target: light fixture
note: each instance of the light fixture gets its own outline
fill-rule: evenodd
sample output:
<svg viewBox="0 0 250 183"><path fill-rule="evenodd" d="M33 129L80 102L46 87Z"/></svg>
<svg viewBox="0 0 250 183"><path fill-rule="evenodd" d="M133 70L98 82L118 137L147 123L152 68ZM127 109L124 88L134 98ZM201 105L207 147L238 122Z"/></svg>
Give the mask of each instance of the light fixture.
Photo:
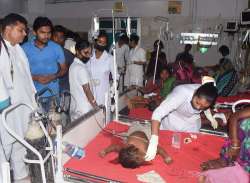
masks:
<svg viewBox="0 0 250 183"><path fill-rule="evenodd" d="M208 50L208 48L212 46L212 44L208 45L202 45L201 42L201 38L199 37L198 36L197 49L201 54L205 54Z"/></svg>
<svg viewBox="0 0 250 183"><path fill-rule="evenodd" d="M211 46L213 45L217 45L218 35L219 34L205 33L181 33L181 37L180 42L182 44L190 44L194 45L199 43L199 44L203 45L207 45Z"/></svg>
<svg viewBox="0 0 250 183"><path fill-rule="evenodd" d="M205 54L208 50L208 48L206 47L201 46L199 49L199 52L203 54Z"/></svg>

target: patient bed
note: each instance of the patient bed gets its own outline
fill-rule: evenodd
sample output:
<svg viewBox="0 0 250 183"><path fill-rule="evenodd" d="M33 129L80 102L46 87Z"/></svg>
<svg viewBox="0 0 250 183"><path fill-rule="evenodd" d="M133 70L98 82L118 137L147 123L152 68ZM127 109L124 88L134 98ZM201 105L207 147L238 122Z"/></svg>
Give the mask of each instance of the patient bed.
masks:
<svg viewBox="0 0 250 183"><path fill-rule="evenodd" d="M153 170L159 174L166 182L174 183L181 182L186 183L197 182L197 178L200 170L199 166L201 162L216 158L218 157L220 149L224 141L223 138L210 135L197 134L198 138L196 139L192 139L192 142L188 144L183 144L183 138L190 137L190 133L180 133L182 139L181 148L177 149L171 146L172 131L160 131L160 145L173 157L173 163L170 165L165 165L160 156L157 156L155 160L152 161L150 165L143 166L136 169L126 169L117 163L113 162L117 155L118 154L112 153L103 158L99 157L98 153L112 142L120 143L120 139L102 130L99 134L88 143L85 148L86 152L86 157L80 160L70 159L63 165L65 170L64 175L70 179L80 180L82 178L91 182L89 177L93 176L98 180L91 179L94 182L139 182L136 175L145 173ZM114 133L124 132L128 129L127 125L115 122L111 122L105 129Z"/></svg>
<svg viewBox="0 0 250 183"><path fill-rule="evenodd" d="M108 154L105 158L101 158L98 153L113 142L121 143L121 139L112 135L117 133L124 132L128 129L128 124L132 121L139 121L144 122L151 119L152 112L145 108L136 108L131 110L128 115L121 115L119 117L121 121L115 122L116 121L110 122L107 126L104 111L100 110L94 111L91 113L75 122L73 127L63 134L63 141L71 142L84 148L86 152L86 156L80 160L69 158L65 154L63 158L64 174L65 179L71 182L139 182L137 175L143 174L153 170L163 178L165 182L176 183L189 183L196 182L200 172L200 164L205 161L212 159L218 158L220 150L224 142L224 138L219 136L201 133L197 134L197 139L193 139L189 133L180 133L181 137L181 148L179 149L172 147L171 143L173 131L160 131L160 144L169 154L173 159L173 163L170 165L166 165L159 155L148 165L135 169L126 169L114 161L118 154L112 153ZM246 99L250 98L248 93L243 95L234 100L242 99L242 98ZM184 138L191 138L192 142L184 145ZM123 109L127 104L120 102L118 108ZM218 102L224 102L223 99L219 98ZM133 96L136 93L129 93ZM120 96L121 98L125 96Z"/></svg>

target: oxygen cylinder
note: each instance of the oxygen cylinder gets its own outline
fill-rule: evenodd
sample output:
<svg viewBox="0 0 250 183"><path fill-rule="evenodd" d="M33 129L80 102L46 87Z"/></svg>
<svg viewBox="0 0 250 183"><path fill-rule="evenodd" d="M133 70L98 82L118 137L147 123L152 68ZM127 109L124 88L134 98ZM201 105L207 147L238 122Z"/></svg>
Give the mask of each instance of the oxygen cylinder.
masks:
<svg viewBox="0 0 250 183"><path fill-rule="evenodd" d="M32 146L40 153L42 157L46 157L48 150L45 148L49 146L49 145L45 135L42 129L39 124L41 118L37 112L33 112L30 117L30 121L27 132L26 132L25 136L25 140ZM42 182L42 178L41 169L39 164L28 164L29 172L29 174L31 178L31 183L38 183ZM53 174L51 161L47 161L44 165L46 177L46 181L49 182L54 182L53 179ZM28 149L27 150L26 158L30 160L37 160L37 155Z"/></svg>
<svg viewBox="0 0 250 183"><path fill-rule="evenodd" d="M44 135L44 133L41 128L39 124L39 120L41 120L38 115L37 113L32 113L30 119L30 121L27 132L26 133L25 138L32 141L33 140L37 139L41 139Z"/></svg>

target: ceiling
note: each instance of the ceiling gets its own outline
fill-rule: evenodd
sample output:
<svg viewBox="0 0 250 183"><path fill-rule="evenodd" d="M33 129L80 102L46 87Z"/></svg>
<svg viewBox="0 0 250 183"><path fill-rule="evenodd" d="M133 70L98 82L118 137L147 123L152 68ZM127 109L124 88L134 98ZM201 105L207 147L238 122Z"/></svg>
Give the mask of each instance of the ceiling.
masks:
<svg viewBox="0 0 250 183"><path fill-rule="evenodd" d="M65 3L80 2L89 2L104 1L111 1L111 0L46 0L46 3L49 4ZM151 0L136 0L139 1L153 1ZM117 0L117 1L121 1L122 0ZM157 0L160 1L164 1L162 0ZM114 0L113 0L115 3L116 1ZM124 1L128 1L130 0L126 0ZM165 1L167 0L163 0Z"/></svg>
<svg viewBox="0 0 250 183"><path fill-rule="evenodd" d="M65 3L79 2L94 1L111 1L109 0L46 0L46 3L49 4Z"/></svg>

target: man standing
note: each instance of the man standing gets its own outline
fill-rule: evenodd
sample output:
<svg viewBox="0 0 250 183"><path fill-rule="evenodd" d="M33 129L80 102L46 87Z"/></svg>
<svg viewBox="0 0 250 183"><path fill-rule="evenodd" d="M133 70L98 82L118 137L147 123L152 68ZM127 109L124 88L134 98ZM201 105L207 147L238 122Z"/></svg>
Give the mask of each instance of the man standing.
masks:
<svg viewBox="0 0 250 183"><path fill-rule="evenodd" d="M109 97L109 86L110 88L109 79L110 74L111 72L113 78L114 76L114 72L113 57L105 50L107 46L108 40L107 34L101 33L98 37L94 46L94 50L93 55L87 65L91 75L93 84L93 90L94 96L98 105L105 105L105 97L106 93L107 93Z"/></svg>
<svg viewBox="0 0 250 183"><path fill-rule="evenodd" d="M133 85L136 85L142 87L143 85L143 78L144 74L143 67L145 65L146 61L146 54L144 50L145 49L140 48L138 44L139 40L139 36L135 35L131 35L129 44L131 48L130 52L129 53L129 59L128 66L125 77L125 86L129 87Z"/></svg>
<svg viewBox="0 0 250 183"><path fill-rule="evenodd" d="M86 64L89 60L92 53L92 50L90 45L88 41L83 40L76 42L76 58L75 58L73 63L70 67L69 71L70 91L72 95L70 111L71 120L73 121L74 120L85 114L95 107L97 107L97 104L91 90L91 82L89 72L88 72Z"/></svg>
<svg viewBox="0 0 250 183"><path fill-rule="evenodd" d="M55 25L53 29L52 40L58 44L63 48L65 59L65 63L67 67L66 66L67 72L63 76L59 78L59 92L62 93L64 91L69 91L69 81L68 70L70 66L73 62L74 58L74 55L68 50L64 48L66 37L66 28L60 25Z"/></svg>
<svg viewBox="0 0 250 183"><path fill-rule="evenodd" d="M186 64L188 64L192 65L194 61L193 57L194 56L189 53L191 51L192 47L192 45L190 44L186 44L183 52L182 52L178 54L177 54L176 58L176 62L182 61Z"/></svg>
<svg viewBox="0 0 250 183"><path fill-rule="evenodd" d="M0 59L0 77L3 83L0 89L0 93L5 91L9 96L11 104L18 103L24 103L36 107L35 99L34 96L36 91L31 77L28 61L26 56L19 44L21 43L26 35L27 22L24 17L17 14L10 14L3 18L2 27L2 36L0 40L1 44ZM23 159L26 153L25 149L18 141L8 134L2 124L0 126L0 164L8 160L11 164L11 168L13 169L14 177L15 182L24 181L29 183L28 176L28 172L25 165ZM11 112L7 116L7 121L11 129L12 129L22 137L24 137L24 133L26 132L28 125L31 110L26 107L21 107ZM3 175L1 175L2 171L0 166L0 182L2 182ZM0 124L2 117L0 112L0 114Z"/></svg>
<svg viewBox="0 0 250 183"><path fill-rule="evenodd" d="M118 87L119 85L119 90L121 93L124 89L124 79L126 68L126 64L128 60L129 56L129 50L128 41L129 39L125 34L121 34L118 39L118 41L115 46L116 50L116 54L117 66L118 72L120 76L119 78L119 82ZM110 52L112 53L113 50L111 48Z"/></svg>
<svg viewBox="0 0 250 183"><path fill-rule="evenodd" d="M63 76L67 72L67 67L65 63L65 59L64 55L63 50L60 45L57 44L50 40L53 26L51 21L46 17L37 17L34 22L33 27L33 32L36 38L24 44L23 48L28 58L30 64L30 68L33 80L37 91L39 91L47 87L52 90L55 95L58 95L59 91L59 82L58 78ZM45 111L48 111L50 106L50 99L53 94L47 92L42 96L44 97L41 102L43 107Z"/></svg>

